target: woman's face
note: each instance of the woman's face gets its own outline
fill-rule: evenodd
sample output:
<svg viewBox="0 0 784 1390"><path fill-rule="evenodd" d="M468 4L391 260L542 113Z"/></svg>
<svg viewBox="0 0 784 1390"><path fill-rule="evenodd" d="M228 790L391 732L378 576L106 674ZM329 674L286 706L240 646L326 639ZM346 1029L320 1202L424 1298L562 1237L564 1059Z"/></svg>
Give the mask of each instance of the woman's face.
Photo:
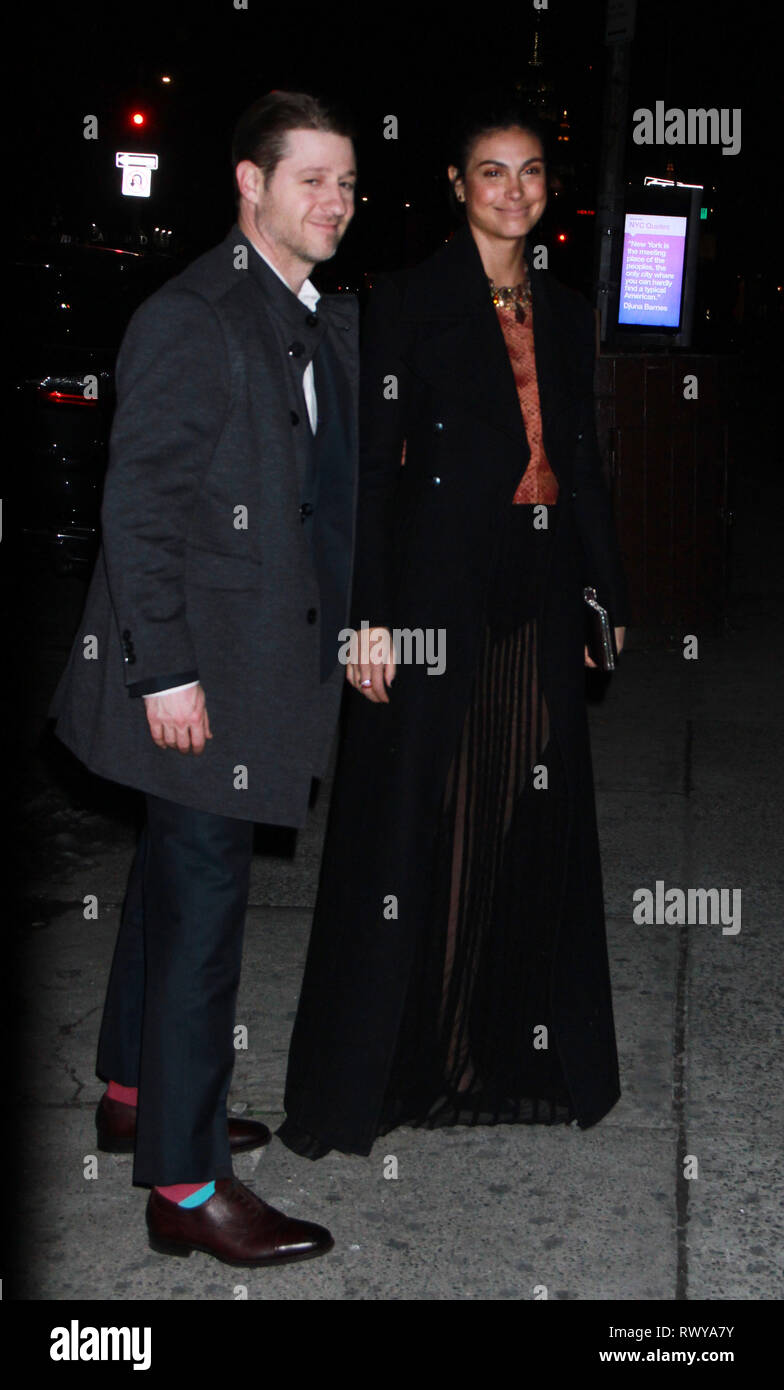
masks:
<svg viewBox="0 0 784 1390"><path fill-rule="evenodd" d="M456 167L451 165L448 171L458 199L464 202L469 225L490 237L506 240L523 238L542 216L547 200L544 158L541 143L535 135L518 127L491 132L478 138L469 152L464 178L459 177Z"/></svg>

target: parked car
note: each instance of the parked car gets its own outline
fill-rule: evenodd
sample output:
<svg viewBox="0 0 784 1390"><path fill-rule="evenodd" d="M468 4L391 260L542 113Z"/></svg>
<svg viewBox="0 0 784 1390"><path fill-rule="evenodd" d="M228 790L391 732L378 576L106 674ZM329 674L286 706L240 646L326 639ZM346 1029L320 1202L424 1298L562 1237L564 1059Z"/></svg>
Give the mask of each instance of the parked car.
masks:
<svg viewBox="0 0 784 1390"><path fill-rule="evenodd" d="M135 308L182 266L173 256L133 252L99 245L30 243L18 248L13 261L12 292L16 308L15 366L14 379L20 445L4 487L4 525L7 538L17 541L24 554L35 554L62 571L88 569L97 551L102 487L108 459L108 442L114 402L114 364L125 327Z"/></svg>

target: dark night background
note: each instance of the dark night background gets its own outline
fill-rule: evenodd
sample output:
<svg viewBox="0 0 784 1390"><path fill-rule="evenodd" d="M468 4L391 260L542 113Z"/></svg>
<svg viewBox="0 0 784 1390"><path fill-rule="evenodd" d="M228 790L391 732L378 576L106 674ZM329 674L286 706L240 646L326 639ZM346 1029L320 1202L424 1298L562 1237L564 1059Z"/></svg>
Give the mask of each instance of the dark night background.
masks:
<svg viewBox="0 0 784 1390"><path fill-rule="evenodd" d="M122 245L134 218L173 229L172 244L188 258L222 239L233 215L230 138L235 119L250 101L271 88L308 90L343 101L357 122L360 180L358 212L334 263L320 272L322 287L361 286L363 273L422 259L449 230L444 171L445 133L473 90L493 83L533 95L539 109L560 121L567 111L569 141L558 146L559 199L552 198L541 232L553 246L552 270L593 297L595 219L575 209L595 209L608 49L604 42L605 0L552 0L544 11L529 3L477 7L360 5L272 8L255 0L239 11L230 0L214 0L204 5L35 6L19 40L20 75L19 196L14 212L17 231L41 233L53 227L84 238L95 221L109 244ZM778 80L773 27L760 10L738 4L640 0L633 46L626 179L637 183L645 173L664 175L670 159L675 179L709 185L711 214L701 232L711 240L699 289L701 310L712 309L706 347L724 347L741 273L746 295L774 308L781 187L771 156ZM637 147L631 141L631 111L659 100L676 107L742 107L742 148L738 156L723 156L720 147ZM136 146L159 153L150 204L121 198L114 152ZM98 117L99 139L86 142L81 132L87 113ZM383 118L392 113L399 119L399 139L383 139ZM148 119L141 136L129 124L137 107ZM539 67L532 64L537 29Z"/></svg>
<svg viewBox="0 0 784 1390"><path fill-rule="evenodd" d="M250 102L271 88L308 91L343 102L358 128L357 213L335 259L312 276L320 289L365 292L374 272L422 260L450 233L445 167L449 128L476 88L493 85L526 94L562 135L550 171L556 185L537 236L549 246L551 272L596 302L596 216L609 47L604 42L606 0L553 0L541 11L529 0L508 4L406 6L376 3L305 6L250 0L246 11L225 0L196 4L30 4L6 26L16 88L7 105L15 190L8 218L17 244L92 240L94 223L107 246L137 248L139 232L171 229L167 250L185 262L223 239L235 216L229 142L236 119ZM773 9L704 0L638 0L630 85L625 181L640 187L645 174L704 184L708 217L701 223L694 349L726 359L729 387L725 410L731 458L727 591L763 616L780 603L782 583L779 567L782 489L778 459L779 340L782 312L780 125L780 53ZM85 601L85 577L40 569L3 543L11 611L6 626L6 650L18 654L6 683L6 781L18 784L21 837L14 866L34 883L43 864L55 884L58 864L83 852L80 836L96 834L89 853L104 852L105 816L117 827L134 819L125 792L81 771L46 730L46 711ZM678 108L742 108L742 151L731 158L715 147L634 146L631 112L659 101ZM151 200L122 198L115 151L136 148L159 154ZM12 970L6 970L7 1073L14 1076L25 1061L14 1051ZM22 936L66 906L37 900L22 905ZM20 456L10 450L3 495L8 498ZM84 117L97 116L99 139L83 139ZM398 117L399 139L383 139L387 115ZM141 135L129 123L134 109L146 113ZM19 1155L6 1148L10 1185Z"/></svg>

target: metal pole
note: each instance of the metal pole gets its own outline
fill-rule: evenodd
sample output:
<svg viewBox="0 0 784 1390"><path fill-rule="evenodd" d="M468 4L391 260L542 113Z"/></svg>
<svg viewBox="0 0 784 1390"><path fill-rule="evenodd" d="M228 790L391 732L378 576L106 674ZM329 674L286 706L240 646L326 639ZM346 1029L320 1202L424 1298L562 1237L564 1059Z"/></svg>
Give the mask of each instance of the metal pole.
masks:
<svg viewBox="0 0 784 1390"><path fill-rule="evenodd" d="M623 180L631 64L631 48L636 8L634 0L608 0L606 42L610 48L605 93L602 140L602 154L597 205L596 302L600 318L600 337L603 344L612 334L612 312L616 303L619 287L617 278L619 259L618 251L622 234L624 193Z"/></svg>

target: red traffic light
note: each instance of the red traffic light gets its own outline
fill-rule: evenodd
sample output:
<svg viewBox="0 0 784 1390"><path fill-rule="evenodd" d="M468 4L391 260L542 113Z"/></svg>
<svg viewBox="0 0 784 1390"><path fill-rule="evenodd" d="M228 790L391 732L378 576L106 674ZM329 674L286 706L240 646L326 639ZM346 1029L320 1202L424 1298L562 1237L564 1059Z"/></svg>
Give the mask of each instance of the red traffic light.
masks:
<svg viewBox="0 0 784 1390"><path fill-rule="evenodd" d="M132 124L137 127L142 127L145 123L145 115L141 112L137 111L133 113L131 118Z"/></svg>

